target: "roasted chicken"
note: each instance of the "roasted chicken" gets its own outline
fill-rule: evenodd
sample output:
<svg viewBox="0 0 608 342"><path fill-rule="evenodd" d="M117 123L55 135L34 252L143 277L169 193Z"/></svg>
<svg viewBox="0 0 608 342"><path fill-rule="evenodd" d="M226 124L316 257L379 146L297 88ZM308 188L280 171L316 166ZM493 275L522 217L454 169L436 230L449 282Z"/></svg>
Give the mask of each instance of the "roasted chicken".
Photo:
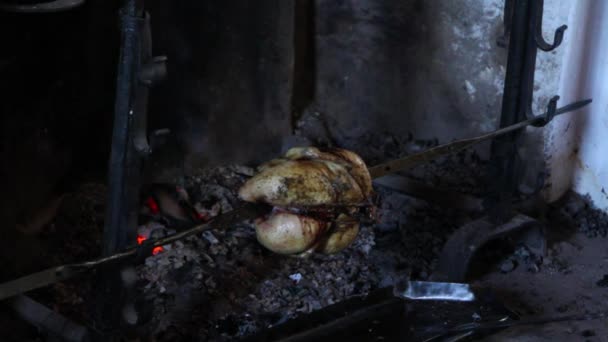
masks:
<svg viewBox="0 0 608 342"><path fill-rule="evenodd" d="M277 253L291 255L307 255L312 252L337 253L350 245L355 239L359 230L359 221L353 216L359 208L367 203L372 193L372 184L370 175L364 162L358 155L348 150L335 148L323 150L313 147L291 148L283 158L271 160L259 167L259 172L246 182L239 190L239 197L244 201L270 204L275 208L267 217L259 218L255 223L257 239L266 248Z"/></svg>

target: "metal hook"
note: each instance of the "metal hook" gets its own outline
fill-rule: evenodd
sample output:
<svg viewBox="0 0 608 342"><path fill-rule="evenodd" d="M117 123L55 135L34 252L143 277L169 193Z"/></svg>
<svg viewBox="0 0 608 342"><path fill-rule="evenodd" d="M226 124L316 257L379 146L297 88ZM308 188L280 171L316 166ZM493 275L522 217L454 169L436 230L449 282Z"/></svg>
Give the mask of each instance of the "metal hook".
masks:
<svg viewBox="0 0 608 342"><path fill-rule="evenodd" d="M537 31L535 37L536 43L538 48L546 52L552 51L560 45L563 39L564 32L567 28L567 25L562 25L555 31L554 36L553 44L548 44L542 36L542 28L539 26L537 26Z"/></svg>
<svg viewBox="0 0 608 342"><path fill-rule="evenodd" d="M532 126L537 127L543 127L549 123L555 116L557 112L557 103L560 98L560 96L555 95L557 96L552 97L547 106L547 112L543 115L541 115L535 118L536 119Z"/></svg>
<svg viewBox="0 0 608 342"><path fill-rule="evenodd" d="M535 30L535 41L538 48L546 52L550 52L559 46L562 42L565 30L567 29L567 25L563 25L556 29L554 36L553 43L551 44L547 43L544 39L542 33L542 27L543 7L544 0L538 0L536 13Z"/></svg>
<svg viewBox="0 0 608 342"><path fill-rule="evenodd" d="M545 118L545 119L547 123L549 122L555 117L557 109L557 103L560 98L561 97L557 95L553 97L552 97L547 107L547 112Z"/></svg>

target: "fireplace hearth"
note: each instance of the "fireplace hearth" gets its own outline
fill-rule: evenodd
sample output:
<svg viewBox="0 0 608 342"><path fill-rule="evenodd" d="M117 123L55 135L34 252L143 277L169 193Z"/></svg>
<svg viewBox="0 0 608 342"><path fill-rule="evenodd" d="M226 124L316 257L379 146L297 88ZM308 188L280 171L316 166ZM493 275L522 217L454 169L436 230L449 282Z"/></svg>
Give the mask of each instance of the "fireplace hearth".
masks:
<svg viewBox="0 0 608 342"><path fill-rule="evenodd" d="M121 0L39 1L0 0L0 23L8 53L0 59L0 86L4 93L1 155L2 162L4 242L0 280L0 333L6 341L326 341L342 338L357 341L498 341L518 339L589 339L606 334L606 311L602 304L608 277L604 266L608 216L603 204L603 172L592 152L598 146L596 127L585 128L604 109L592 75L603 70L592 57L581 67L580 44L591 47L597 30L577 18L599 19L607 9L588 4L559 4L555 1L487 0L474 5L467 2L275 0L254 2ZM256 200L243 197L242 187L263 173ZM307 246L272 249L282 239ZM261 235L263 224L285 235ZM569 81L581 83L574 92ZM286 221L270 220L283 214Z"/></svg>

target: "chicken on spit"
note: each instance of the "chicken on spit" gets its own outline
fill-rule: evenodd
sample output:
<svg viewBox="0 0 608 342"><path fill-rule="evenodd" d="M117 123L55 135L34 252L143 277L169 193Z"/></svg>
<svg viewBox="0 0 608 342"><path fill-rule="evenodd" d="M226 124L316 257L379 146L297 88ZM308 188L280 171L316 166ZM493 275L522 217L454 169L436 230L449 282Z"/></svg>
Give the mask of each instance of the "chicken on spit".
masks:
<svg viewBox="0 0 608 342"><path fill-rule="evenodd" d="M245 183L239 190L239 198L248 202L269 204L274 207L270 214L255 221L256 235L259 242L266 248L276 253L289 255L304 256L313 252L336 253L348 247L358 235L360 222L356 215L362 207L370 206L370 198L372 194L372 183L370 174L364 162L357 154L342 148L322 149L313 147L299 147L290 149L282 158L272 160L259 167L259 172Z"/></svg>

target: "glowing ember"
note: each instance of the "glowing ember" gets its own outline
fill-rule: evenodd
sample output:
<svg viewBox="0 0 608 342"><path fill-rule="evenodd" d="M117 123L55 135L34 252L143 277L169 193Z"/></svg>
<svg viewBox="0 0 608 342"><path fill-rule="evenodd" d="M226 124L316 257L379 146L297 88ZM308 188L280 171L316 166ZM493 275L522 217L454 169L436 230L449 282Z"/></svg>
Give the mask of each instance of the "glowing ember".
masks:
<svg viewBox="0 0 608 342"><path fill-rule="evenodd" d="M164 251L164 248L161 246L157 246L152 249L152 255L156 255ZM144 241L148 239L146 237L142 235L138 235L137 237L137 241L138 245L144 244L143 243Z"/></svg>
<svg viewBox="0 0 608 342"><path fill-rule="evenodd" d="M158 214L160 211L159 205L153 197L148 197L145 203L146 205L151 211L154 215Z"/></svg>

